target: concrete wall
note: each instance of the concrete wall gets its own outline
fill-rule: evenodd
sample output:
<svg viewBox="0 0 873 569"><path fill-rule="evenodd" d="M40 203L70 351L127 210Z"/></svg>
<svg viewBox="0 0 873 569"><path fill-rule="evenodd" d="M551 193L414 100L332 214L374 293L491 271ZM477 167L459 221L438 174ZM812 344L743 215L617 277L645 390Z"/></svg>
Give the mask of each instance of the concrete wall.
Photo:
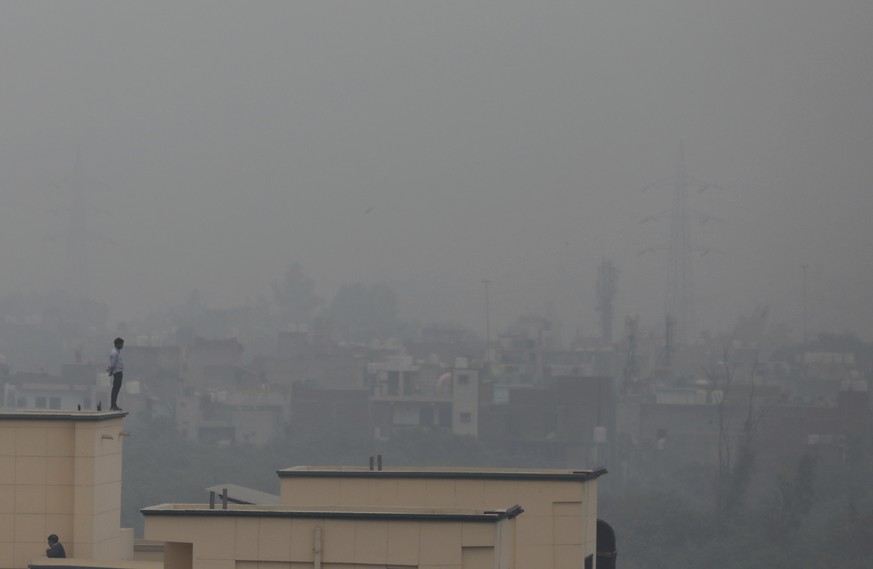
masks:
<svg viewBox="0 0 873 569"><path fill-rule="evenodd" d="M24 568L33 559L44 555L47 535L57 533L70 556L99 559L129 559L132 553L132 534L120 530L122 442L122 414L41 412L0 413L0 568Z"/></svg>
<svg viewBox="0 0 873 569"><path fill-rule="evenodd" d="M302 477L280 477L281 504L288 506L401 507L464 508L503 509L519 503L525 511L516 520L516 555L518 567L561 568L582 568L585 555L596 554L597 480L555 480L544 474L540 479L490 479L486 476L479 478L422 477L414 474L404 479L398 471L390 471L390 476L379 476L378 471L367 477L332 476Z"/></svg>
<svg viewBox="0 0 873 569"><path fill-rule="evenodd" d="M208 516L145 515L145 538L152 540L168 540L164 569L255 569L268 566L272 569L288 569L314 566L319 549L323 569L348 569L359 566L458 569L509 569L515 566L510 556L514 519L487 522L391 520L377 519L335 519L277 517L274 511L259 517L237 517L232 510Z"/></svg>

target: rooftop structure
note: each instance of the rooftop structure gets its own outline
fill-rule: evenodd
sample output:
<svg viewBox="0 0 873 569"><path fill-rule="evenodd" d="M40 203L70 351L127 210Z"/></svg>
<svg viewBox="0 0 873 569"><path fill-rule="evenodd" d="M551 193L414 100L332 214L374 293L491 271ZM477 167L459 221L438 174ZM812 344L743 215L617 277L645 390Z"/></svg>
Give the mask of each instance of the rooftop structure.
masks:
<svg viewBox="0 0 873 569"><path fill-rule="evenodd" d="M212 499L205 504L164 504L143 508L148 554L135 557L132 530L120 528L122 442L127 433L122 429L123 412L76 412L31 410L0 413L0 569L44 569L49 567L119 569L243 569L313 567L321 569L376 567L467 569L511 569L517 567L580 569L595 566L598 536L612 531L596 518L596 481L606 470L578 470L441 468L389 468L377 470L352 467L294 467L278 471L281 493L278 497L228 484L211 487ZM46 535L58 534L67 551L68 559L45 559Z"/></svg>
<svg viewBox="0 0 873 569"><path fill-rule="evenodd" d="M120 528L122 439L126 434L122 428L123 412L81 412L17 410L0 412L0 569L23 568L44 554L47 534L60 535L69 556L100 560L123 560L132 558L133 530Z"/></svg>
<svg viewBox="0 0 873 569"><path fill-rule="evenodd" d="M597 552L597 479L606 473L606 469L588 470L442 468L412 468L394 467L382 470L373 470L351 467L295 467L278 471L282 504L291 507L339 506L365 508L381 507L398 508L493 508L508 504L519 504L526 512L516 520L514 567L528 567L581 568L585 559L593 559Z"/></svg>
<svg viewBox="0 0 873 569"><path fill-rule="evenodd" d="M164 569L287 567L321 567L330 568L367 566L416 567L477 567L493 569L508 569L515 566L513 559L514 519L522 510L518 507L495 511L473 510L367 508L363 509L228 505L228 509L211 509L207 506L194 504L165 504L144 509L146 538L165 541Z"/></svg>

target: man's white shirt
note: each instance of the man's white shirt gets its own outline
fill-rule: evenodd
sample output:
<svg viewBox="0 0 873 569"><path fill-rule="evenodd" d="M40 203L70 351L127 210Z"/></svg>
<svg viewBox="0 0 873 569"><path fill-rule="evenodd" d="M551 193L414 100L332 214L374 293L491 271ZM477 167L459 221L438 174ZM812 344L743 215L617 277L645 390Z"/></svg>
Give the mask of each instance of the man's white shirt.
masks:
<svg viewBox="0 0 873 569"><path fill-rule="evenodd" d="M123 363L120 351L116 348L113 348L110 354L110 374L112 375L123 372Z"/></svg>

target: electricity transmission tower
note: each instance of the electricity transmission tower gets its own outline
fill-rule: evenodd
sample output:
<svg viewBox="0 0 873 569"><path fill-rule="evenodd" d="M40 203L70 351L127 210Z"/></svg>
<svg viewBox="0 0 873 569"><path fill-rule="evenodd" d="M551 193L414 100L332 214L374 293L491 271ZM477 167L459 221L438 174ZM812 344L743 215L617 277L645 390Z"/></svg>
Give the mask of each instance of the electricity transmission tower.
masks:
<svg viewBox="0 0 873 569"><path fill-rule="evenodd" d="M666 317L675 319L678 330L674 330L674 339L683 345L693 332L695 324L693 283L691 261L691 244L689 220L689 213L687 205L688 182L684 156L684 147L680 142L680 150L674 178L673 202L670 223L670 244L668 258L669 268L666 295Z"/></svg>
<svg viewBox="0 0 873 569"><path fill-rule="evenodd" d="M696 221L701 224L716 218L693 211L688 206L688 193L692 188L700 192L710 188L719 188L713 184L691 179L687 173L684 155L684 145L680 142L679 157L673 175L666 180L646 187L662 189L668 188L672 190L672 206L668 212L670 227L670 237L667 245L668 255L668 269L664 317L671 330L671 344L675 347L681 346L693 338L696 325L692 265L692 252L697 251L706 254L714 249L696 247L692 242L691 231L691 221ZM644 221L659 218L662 214L647 217ZM653 249L645 249L644 253Z"/></svg>

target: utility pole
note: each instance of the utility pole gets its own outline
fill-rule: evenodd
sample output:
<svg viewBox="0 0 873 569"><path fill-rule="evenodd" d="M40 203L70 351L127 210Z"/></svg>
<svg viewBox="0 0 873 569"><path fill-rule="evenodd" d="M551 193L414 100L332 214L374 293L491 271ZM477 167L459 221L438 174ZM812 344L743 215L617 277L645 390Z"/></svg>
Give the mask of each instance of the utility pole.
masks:
<svg viewBox="0 0 873 569"><path fill-rule="evenodd" d="M672 366L673 360L672 356L675 349L675 333L676 321L672 316L668 314L665 320L665 365L668 369Z"/></svg>
<svg viewBox="0 0 873 569"><path fill-rule="evenodd" d="M808 341L808 306L807 301L808 297L807 295L808 291L807 286L807 275L808 265L806 264L801 265L802 277L802 337L804 350L806 350Z"/></svg>
<svg viewBox="0 0 873 569"><path fill-rule="evenodd" d="M609 259L604 258L599 265L597 285L597 296L598 298L597 307L600 317L601 338L606 343L611 344L613 340L614 302L617 290L617 283L618 271Z"/></svg>
<svg viewBox="0 0 873 569"><path fill-rule="evenodd" d="M492 282L488 279L483 279L482 283L484 287L485 299L485 359L486 363L491 363L490 331L490 314L489 291L489 286Z"/></svg>

